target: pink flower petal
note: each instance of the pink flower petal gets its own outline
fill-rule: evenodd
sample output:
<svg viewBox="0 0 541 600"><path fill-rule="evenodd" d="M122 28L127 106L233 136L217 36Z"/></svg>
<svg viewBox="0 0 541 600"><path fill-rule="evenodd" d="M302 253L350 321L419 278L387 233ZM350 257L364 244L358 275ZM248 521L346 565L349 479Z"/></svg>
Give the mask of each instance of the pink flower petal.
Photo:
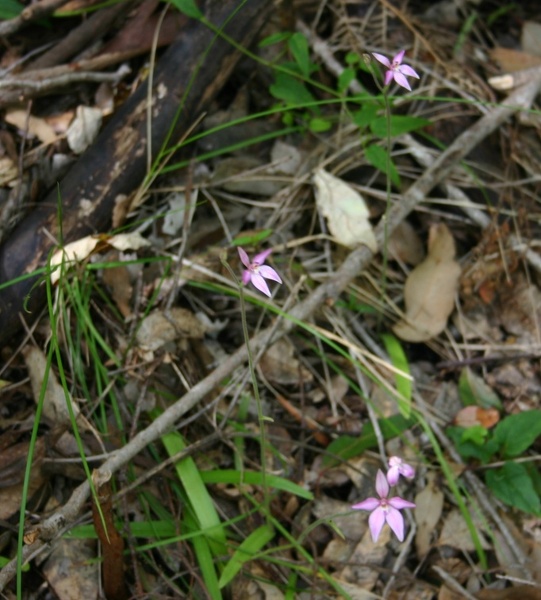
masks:
<svg viewBox="0 0 541 600"><path fill-rule="evenodd" d="M352 506L351 508L357 510L365 510L372 511L376 509L380 504L380 500L373 498L368 498L363 501Z"/></svg>
<svg viewBox="0 0 541 600"><path fill-rule="evenodd" d="M261 292L271 298L271 293L269 288L264 278L258 273L251 273L251 281L254 286Z"/></svg>
<svg viewBox="0 0 541 600"><path fill-rule="evenodd" d="M272 253L272 248L263 251L254 256L253 263L254 264L258 265L262 265L270 254Z"/></svg>
<svg viewBox="0 0 541 600"><path fill-rule="evenodd" d="M390 68L391 64L389 60L386 56L376 53L372 53L372 56L377 60L388 68Z"/></svg>
<svg viewBox="0 0 541 600"><path fill-rule="evenodd" d="M392 62L397 64L401 64L402 61L405 53L405 50L402 50L399 52L393 57Z"/></svg>
<svg viewBox="0 0 541 600"><path fill-rule="evenodd" d="M266 265L261 265L258 270L259 274L263 276L264 278L269 279L275 281L279 283L283 283L280 277L276 271L271 267Z"/></svg>
<svg viewBox="0 0 541 600"><path fill-rule="evenodd" d="M386 520L390 527L397 537L399 541L403 542L404 536L404 520L400 512L393 507L389 507L386 516Z"/></svg>
<svg viewBox="0 0 541 600"><path fill-rule="evenodd" d="M242 281L244 285L247 285L250 281L252 277L252 273L248 270L244 270L242 274Z"/></svg>
<svg viewBox="0 0 541 600"><path fill-rule="evenodd" d="M384 474L381 470L378 470L376 478L376 490L380 498L387 498L389 491L389 485L386 478Z"/></svg>
<svg viewBox="0 0 541 600"><path fill-rule="evenodd" d="M378 539L386 519L386 514L383 508L378 507L370 514L369 519L369 526L372 538L375 543Z"/></svg>
<svg viewBox="0 0 541 600"><path fill-rule="evenodd" d="M388 502L389 505L396 509L413 508L415 508L416 505L413 503L396 496L389 499Z"/></svg>
<svg viewBox="0 0 541 600"><path fill-rule="evenodd" d="M411 88L405 76L396 70L394 73L394 79L397 84L401 86L410 91L411 91Z"/></svg>
<svg viewBox="0 0 541 600"><path fill-rule="evenodd" d="M384 85L388 86L393 79L395 75L395 72L391 70L387 70L384 77Z"/></svg>
<svg viewBox="0 0 541 600"><path fill-rule="evenodd" d="M250 268L250 262L249 257L245 250L239 246L238 249L239 256L242 263L246 268Z"/></svg>
<svg viewBox="0 0 541 600"><path fill-rule="evenodd" d="M399 479L400 471L399 472L399 467L395 466L393 466L388 470L387 475L387 480L390 486L392 486L396 485Z"/></svg>
<svg viewBox="0 0 541 600"><path fill-rule="evenodd" d="M404 75L414 77L418 79L420 78L416 71L411 67L408 65L401 65L398 70Z"/></svg>

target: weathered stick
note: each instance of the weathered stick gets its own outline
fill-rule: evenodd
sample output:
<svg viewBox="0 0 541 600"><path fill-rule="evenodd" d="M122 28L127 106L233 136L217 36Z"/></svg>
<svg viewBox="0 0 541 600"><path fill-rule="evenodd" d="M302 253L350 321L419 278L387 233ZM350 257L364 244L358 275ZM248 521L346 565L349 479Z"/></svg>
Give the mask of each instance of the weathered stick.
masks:
<svg viewBox="0 0 541 600"><path fill-rule="evenodd" d="M517 90L508 97L505 103L493 109L460 136L408 190L400 203L395 205L388 216L388 232L392 231L411 211L423 201L428 193L448 175L455 165L465 158L472 149L495 130L516 111L530 106L541 86L541 73L525 86ZM138 434L124 447L113 454L99 469L100 473L113 473L130 461L149 444L157 440L173 427L175 423L235 370L247 361L247 352L244 344L232 355L157 418L152 424ZM320 286L309 296L290 311L292 319L284 320L278 329L269 328L256 335L250 342L253 353L294 329L296 320L306 320L327 300L336 298L347 286L371 261L373 253L365 246L351 252L335 275ZM89 496L89 485L85 481L74 492L66 504L42 523L38 540L23 550L24 559L29 558L45 544L54 539L58 532L77 518ZM13 560L0 571L0 592L15 574L16 562ZM382 220L375 231L380 248L384 242L386 234L386 223Z"/></svg>

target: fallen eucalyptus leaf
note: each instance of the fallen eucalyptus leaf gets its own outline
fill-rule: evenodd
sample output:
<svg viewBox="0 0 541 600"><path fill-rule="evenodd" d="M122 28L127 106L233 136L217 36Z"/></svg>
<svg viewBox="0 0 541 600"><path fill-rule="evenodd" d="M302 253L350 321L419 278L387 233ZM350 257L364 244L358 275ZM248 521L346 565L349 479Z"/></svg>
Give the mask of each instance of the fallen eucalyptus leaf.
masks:
<svg viewBox="0 0 541 600"><path fill-rule="evenodd" d="M448 228L443 224L431 226L428 245L428 254L424 261L412 270L406 281L404 293L406 318L393 327L394 333L401 339L412 342L423 342L435 337L445 329L448 318L453 311L455 295L461 271L460 265L455 261L455 245L454 240Z"/></svg>
<svg viewBox="0 0 541 600"><path fill-rule="evenodd" d="M314 175L315 195L318 208L327 221L330 232L337 242L350 248L354 248L363 244L369 247L373 252L377 252L377 244L373 229L369 221L369 212L363 197L354 189L344 181L332 175L323 169L318 169Z"/></svg>

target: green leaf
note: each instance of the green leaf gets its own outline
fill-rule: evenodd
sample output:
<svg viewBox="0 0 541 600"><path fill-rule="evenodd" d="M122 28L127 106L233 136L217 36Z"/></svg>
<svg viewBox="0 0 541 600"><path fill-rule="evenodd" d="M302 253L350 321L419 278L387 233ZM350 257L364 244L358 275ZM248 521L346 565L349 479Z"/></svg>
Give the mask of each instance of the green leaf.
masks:
<svg viewBox="0 0 541 600"><path fill-rule="evenodd" d="M390 133L391 137L398 136L408 132L420 129L431 123L429 120L422 118L409 116L391 115L390 126ZM374 135L383 139L386 139L388 135L388 124L386 115L377 118L370 123L370 129Z"/></svg>
<svg viewBox="0 0 541 600"><path fill-rule="evenodd" d="M186 494L189 503L198 522L199 529L204 530L209 545L215 556L223 556L226 552L226 535L212 499L202 479L201 474L194 460L189 456L182 459L175 464L175 469ZM177 432L173 431L162 436L161 440L165 447L169 456L173 456L185 449L186 445L181 435Z"/></svg>
<svg viewBox="0 0 541 600"><path fill-rule="evenodd" d="M242 485L240 484L263 485L262 473L255 471L240 471L229 469L217 470L201 471L200 474L203 482L210 484L218 484L216 483ZM289 480L275 475L266 474L266 483L268 487L287 492L308 500L312 500L313 496L311 492Z"/></svg>
<svg viewBox="0 0 541 600"><path fill-rule="evenodd" d="M199 19L203 16L203 14L196 4L194 0L169 0L178 10L190 18Z"/></svg>
<svg viewBox="0 0 541 600"><path fill-rule="evenodd" d="M345 461L360 455L367 449L377 447L377 439L372 423L366 423L363 427L361 435L358 437L346 436L348 435L341 436L332 442L327 448L328 453L324 458L324 466L330 466L337 463L337 459ZM386 440L396 437L414 425L415 419L405 419L400 413L387 418L379 419L378 422L383 438Z"/></svg>
<svg viewBox="0 0 541 600"><path fill-rule="evenodd" d="M489 470L486 474L486 484L501 501L510 506L518 509L530 514L541 515L541 502L532 482L524 465L511 462L509 462L499 469Z"/></svg>
<svg viewBox="0 0 541 600"><path fill-rule="evenodd" d="M254 558L268 542L270 542L274 536L274 529L269 525L263 525L251 533L239 546L225 567L219 580L219 587L223 589L238 573L244 564Z"/></svg>
<svg viewBox="0 0 541 600"><path fill-rule="evenodd" d="M269 237L273 233L273 229L264 229L249 235L240 235L236 237L232 242L232 246L256 246Z"/></svg>
<svg viewBox="0 0 541 600"><path fill-rule="evenodd" d="M316 101L303 82L290 75L283 73L276 73L276 78L275 83L270 86L270 91L273 96L278 99L284 101L288 104L302 105L305 104L311 104Z"/></svg>
<svg viewBox="0 0 541 600"><path fill-rule="evenodd" d="M473 435L466 433L468 430L462 427L454 426L446 428L446 433L454 443L457 450L463 458L475 458L486 464L498 452L499 444L492 437L485 442L480 434L476 436L474 430Z"/></svg>
<svg viewBox="0 0 541 600"><path fill-rule="evenodd" d="M485 408L493 408L501 409L502 407L500 399L494 391L486 384L482 378L474 373L469 367L462 370L459 380L458 388L461 401L466 406L473 405Z"/></svg>
<svg viewBox="0 0 541 600"><path fill-rule="evenodd" d="M309 77L312 65L310 61L309 48L308 42L305 36L298 32L292 35L289 40L288 46L301 72L305 77Z"/></svg>
<svg viewBox="0 0 541 600"><path fill-rule="evenodd" d="M311 118L308 125L309 126L309 130L315 133L327 131L332 127L332 123L326 119L320 118Z"/></svg>
<svg viewBox="0 0 541 600"><path fill-rule="evenodd" d="M388 160L388 153L386 149L378 145L373 144L366 147L365 152L365 156L370 163L389 177L395 186L400 187L400 177L392 160ZM388 165L389 167L389 173L388 170Z"/></svg>
<svg viewBox="0 0 541 600"><path fill-rule="evenodd" d="M293 35L289 32L280 32L273 34L269 35L259 42L258 47L263 48L289 39Z"/></svg>
<svg viewBox="0 0 541 600"><path fill-rule="evenodd" d="M402 373L396 372L394 375L397 392L399 393L398 406L400 412L406 419L410 417L411 413L412 387L412 378L410 374L409 362L401 344L397 338L391 334L382 334L382 339L393 366Z"/></svg>
<svg viewBox="0 0 541 600"><path fill-rule="evenodd" d="M479 446L484 444L489 432L486 428L481 425L475 425L465 429L462 435L461 441L464 442L470 441Z"/></svg>
<svg viewBox="0 0 541 600"><path fill-rule="evenodd" d="M371 122L375 119L379 109L378 105L371 102L367 102L362 105L361 109L353 113L353 122L360 128L364 128L369 126Z"/></svg>
<svg viewBox="0 0 541 600"><path fill-rule="evenodd" d="M355 79L356 73L356 69L350 66L344 69L338 78L337 84L338 92L342 93L346 92L351 82Z"/></svg>
<svg viewBox="0 0 541 600"><path fill-rule="evenodd" d="M504 458L513 458L523 453L541 434L541 410L535 409L508 416L498 423L494 431L494 439L499 443L501 453Z"/></svg>
<svg viewBox="0 0 541 600"><path fill-rule="evenodd" d="M15 0L0 0L0 19L11 19L19 15L23 11L24 6Z"/></svg>

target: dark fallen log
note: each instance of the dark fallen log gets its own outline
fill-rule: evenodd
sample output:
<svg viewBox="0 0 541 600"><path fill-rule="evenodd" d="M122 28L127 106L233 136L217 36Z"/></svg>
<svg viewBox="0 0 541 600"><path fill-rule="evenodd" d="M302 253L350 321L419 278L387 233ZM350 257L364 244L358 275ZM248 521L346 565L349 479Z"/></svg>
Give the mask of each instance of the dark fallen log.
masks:
<svg viewBox="0 0 541 600"><path fill-rule="evenodd" d="M105 232L110 228L113 210L118 199L135 191L142 181L146 172L147 148L147 129L146 124L147 84L138 89L115 114L94 143L70 170L59 185L62 204L62 235L65 244L92 233ZM197 21L186 19L186 23L178 38L160 60L153 80L152 141L153 156L159 151L168 135L180 105L181 111L170 139L175 141L198 119L224 84L240 56L239 52L221 38L216 39L212 32ZM51 239L60 239L60 230L58 220L58 192L54 188L28 216L23 219L0 249L0 283L5 283L33 271L44 264L52 246ZM35 286L37 279L33 277L0 290L0 345L5 344L21 326L20 313L27 319L35 318L44 302L43 284ZM248 46L262 26L271 6L271 0L249 0L223 29L229 36L244 46ZM225 22L239 5L239 0L222 0L208 3L207 20L218 26ZM28 293L30 297L26 313L23 306ZM193 74L195 79L185 95Z"/></svg>

